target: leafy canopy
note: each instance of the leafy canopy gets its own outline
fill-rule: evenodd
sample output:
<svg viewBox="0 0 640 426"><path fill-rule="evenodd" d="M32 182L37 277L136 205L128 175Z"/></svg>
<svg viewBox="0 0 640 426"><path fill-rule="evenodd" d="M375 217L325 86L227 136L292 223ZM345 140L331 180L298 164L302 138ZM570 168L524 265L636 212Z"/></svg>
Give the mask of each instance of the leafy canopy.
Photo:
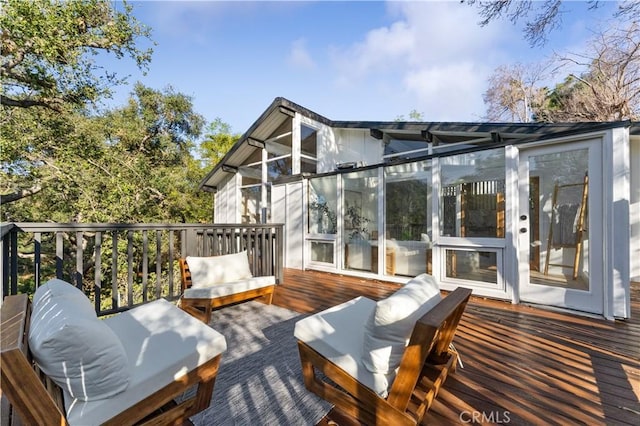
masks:
<svg viewBox="0 0 640 426"><path fill-rule="evenodd" d="M113 73L100 69L93 57L102 51L120 58L127 56L134 59L140 69L146 69L151 59L152 49L140 49L137 45L139 38L149 38L150 29L140 24L133 16L129 5L123 2L123 11L116 11L109 0L2 0L2 11L0 15L2 61L0 71L3 82L1 97L3 106L28 108L38 106L59 110L65 105L82 106L109 94L109 87L122 81Z"/></svg>

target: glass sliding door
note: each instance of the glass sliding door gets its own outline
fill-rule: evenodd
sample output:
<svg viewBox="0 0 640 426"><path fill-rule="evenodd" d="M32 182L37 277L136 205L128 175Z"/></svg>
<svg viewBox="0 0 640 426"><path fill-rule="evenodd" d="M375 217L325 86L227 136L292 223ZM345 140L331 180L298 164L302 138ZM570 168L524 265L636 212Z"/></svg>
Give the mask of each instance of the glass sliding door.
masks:
<svg viewBox="0 0 640 426"><path fill-rule="evenodd" d="M417 162L385 167L385 243L386 275L396 275L413 277L425 272L432 273L432 263L431 198L432 194L431 173L431 161L421 161Z"/></svg>
<svg viewBox="0 0 640 426"><path fill-rule="evenodd" d="M377 233L378 225L378 189L379 181L377 169L342 174L343 184L343 203L342 208L344 251L344 269L371 272L377 272L378 249L377 245L378 239Z"/></svg>

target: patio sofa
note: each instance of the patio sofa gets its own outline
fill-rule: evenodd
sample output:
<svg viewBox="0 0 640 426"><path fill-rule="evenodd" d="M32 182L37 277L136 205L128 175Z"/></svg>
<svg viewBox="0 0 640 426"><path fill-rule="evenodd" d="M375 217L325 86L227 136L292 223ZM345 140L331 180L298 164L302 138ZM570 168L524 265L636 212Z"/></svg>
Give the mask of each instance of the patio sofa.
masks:
<svg viewBox="0 0 640 426"><path fill-rule="evenodd" d="M207 324L211 321L212 309L257 298L267 304L271 304L276 282L275 276L261 276L255 277L251 274L247 251L237 253L217 256L200 257L188 256L179 260L182 282L182 295L178 305L184 310Z"/></svg>
<svg viewBox="0 0 640 426"><path fill-rule="evenodd" d="M69 283L55 279L38 288L31 303L27 294L5 297L2 307L1 391L12 406L12 410L3 404L3 416L12 416L22 424L86 425L91 424L121 425L148 422L155 424L177 424L209 406L222 353L227 349L225 337L165 300L160 299L105 319L97 318L93 305L81 291ZM195 386L197 391L178 403L175 399L184 397L186 391Z"/></svg>

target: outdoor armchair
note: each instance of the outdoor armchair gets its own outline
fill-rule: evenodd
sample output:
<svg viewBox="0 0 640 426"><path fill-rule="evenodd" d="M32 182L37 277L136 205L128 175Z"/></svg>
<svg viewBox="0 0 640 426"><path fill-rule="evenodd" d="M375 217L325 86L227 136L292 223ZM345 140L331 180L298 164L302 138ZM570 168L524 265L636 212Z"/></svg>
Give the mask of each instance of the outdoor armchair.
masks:
<svg viewBox="0 0 640 426"><path fill-rule="evenodd" d="M306 388L331 403L343 413L368 425L414 425L420 423L449 373L455 370L458 355L451 343L471 293L470 289L459 288L442 299L435 278L422 273L391 296L378 302L362 297L357 298L308 317L296 323L294 334L298 340L303 376Z"/></svg>

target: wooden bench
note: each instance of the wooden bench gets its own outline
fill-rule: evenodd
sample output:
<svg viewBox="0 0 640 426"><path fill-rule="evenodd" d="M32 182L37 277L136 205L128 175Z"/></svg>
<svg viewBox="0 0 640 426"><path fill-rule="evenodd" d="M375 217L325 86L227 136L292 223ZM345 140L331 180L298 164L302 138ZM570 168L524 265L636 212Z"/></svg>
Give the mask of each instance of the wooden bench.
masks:
<svg viewBox="0 0 640 426"><path fill-rule="evenodd" d="M298 339L298 344L304 380L306 388L334 405L337 413L370 425L414 425L419 424L432 403L449 373L455 371L458 355L451 344L458 324L471 294L471 289L458 288L443 299L416 322L403 355L396 375L385 397L362 383L340 366L328 359L332 355L338 355L338 359L345 359L344 355L312 339ZM329 312L326 316L327 322L321 327L318 322L308 329L319 329L318 334L328 336L343 325L332 322L336 312ZM346 309L354 309L360 301L355 298ZM358 341L355 329L350 332L351 339ZM365 366L360 365L354 368L360 375ZM358 315L349 314L356 323ZM319 337L320 341L326 337ZM323 373L318 375L316 371Z"/></svg>
<svg viewBox="0 0 640 426"><path fill-rule="evenodd" d="M28 341L31 315L31 302L26 294L5 297L1 310L1 364L2 424L51 425L65 425L74 422L68 419L69 413L65 407L65 395L61 388L42 372L34 362ZM74 414L76 423L86 424L98 422L107 425L151 424L155 425L168 424L181 424L191 416L209 407L221 357L220 353L196 367L174 378L165 386L145 396L140 400L131 399L126 390L112 398L120 398L122 404L128 404L125 409L111 413L112 417L104 421L98 421L91 416L77 418L79 414ZM174 317L184 317L183 325L192 321L196 325L201 325L166 301L159 301L163 308L171 309ZM197 385L196 393L178 403L174 399L183 396L184 392ZM112 403L108 398L90 403L92 404ZM136 389L134 397L141 397L140 389ZM154 358L148 354L143 358ZM131 311L119 315L127 314Z"/></svg>
<svg viewBox="0 0 640 426"><path fill-rule="evenodd" d="M267 304L271 304L275 287L275 276L261 277L256 277L223 284L216 284L206 289L194 289L192 275L186 258L179 258L181 277L182 296L179 305L185 311L207 324L210 322L213 309L237 303L257 299Z"/></svg>

